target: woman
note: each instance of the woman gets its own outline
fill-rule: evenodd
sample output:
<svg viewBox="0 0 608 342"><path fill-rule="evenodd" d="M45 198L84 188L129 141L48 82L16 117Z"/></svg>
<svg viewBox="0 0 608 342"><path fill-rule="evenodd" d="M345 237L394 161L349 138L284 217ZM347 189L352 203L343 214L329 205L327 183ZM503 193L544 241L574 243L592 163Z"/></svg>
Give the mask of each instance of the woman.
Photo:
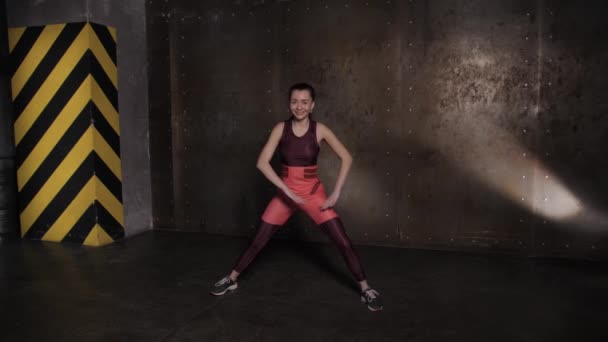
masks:
<svg viewBox="0 0 608 342"><path fill-rule="evenodd" d="M315 105L315 92L313 87L305 83L299 83L292 86L289 91L290 109L292 116L289 120L276 124L258 159L257 167L280 191L270 202L262 216L260 224L252 243L241 256L230 274L216 283L211 291L212 295L222 295L237 288L237 278L251 262L272 236L288 219L297 210L304 210L311 218L327 234L340 250L352 274L359 283L361 290L361 300L373 311L381 310L383 306L381 302L379 293L370 287L358 258L339 218L333 207L338 200L348 172L352 163L352 158L347 150L328 127L320 123L313 121L310 117ZM328 198L317 175L317 159L321 143L324 139L329 144L342 161L340 170L334 190ZM281 165L281 178L277 175L269 162L278 146Z"/></svg>

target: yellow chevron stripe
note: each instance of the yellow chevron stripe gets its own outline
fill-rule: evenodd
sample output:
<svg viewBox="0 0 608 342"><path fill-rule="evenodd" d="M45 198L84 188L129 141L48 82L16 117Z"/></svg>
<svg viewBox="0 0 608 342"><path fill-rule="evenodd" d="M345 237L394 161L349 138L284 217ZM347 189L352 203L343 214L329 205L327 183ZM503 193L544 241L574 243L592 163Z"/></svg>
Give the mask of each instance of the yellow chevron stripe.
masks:
<svg viewBox="0 0 608 342"><path fill-rule="evenodd" d="M58 37L64 28L66 24L58 24L56 25L49 25L45 27L36 41L28 53L19 66L12 79L12 90L13 100L17 97L25 84L29 79Z"/></svg>
<svg viewBox="0 0 608 342"><path fill-rule="evenodd" d="M75 197L57 220L53 224L43 236L41 240L54 241L60 241L65 237L95 200L95 176L93 176Z"/></svg>
<svg viewBox="0 0 608 342"><path fill-rule="evenodd" d="M116 29L112 27L109 27L108 25L107 29L109 30L110 34L112 37L115 43L116 41L117 43L117 36Z"/></svg>
<svg viewBox="0 0 608 342"><path fill-rule="evenodd" d="M89 127L72 149L44 184L21 214L22 237L24 236L46 207L53 199L64 185L70 178L90 153L92 149L93 138L92 127Z"/></svg>
<svg viewBox="0 0 608 342"><path fill-rule="evenodd" d="M118 222L124 227L123 210L122 204L118 200L96 176L97 181L96 184L96 194L98 202L102 204L104 207L114 218Z"/></svg>
<svg viewBox="0 0 608 342"><path fill-rule="evenodd" d="M70 126L90 101L91 85L91 81L92 77L89 75L74 94L60 113L24 161L18 170L17 174L18 186L19 192L21 190L51 151L69 128Z"/></svg>
<svg viewBox="0 0 608 342"><path fill-rule="evenodd" d="M105 230L101 228L97 223L82 244L93 246L101 246L112 243L114 240L107 234Z"/></svg>
<svg viewBox="0 0 608 342"><path fill-rule="evenodd" d="M119 115L114 107L98 84L93 77L92 88L92 99L95 104L108 122L112 127L117 134L120 135L119 122Z"/></svg>
<svg viewBox="0 0 608 342"><path fill-rule="evenodd" d="M8 31L9 51L9 53L11 53L19 41L26 29L26 27L22 27L20 28L10 28Z"/></svg>
<svg viewBox="0 0 608 342"><path fill-rule="evenodd" d="M122 182L121 169L121 163L120 159L109 145L103 136L95 128L94 132L93 143L94 149L97 154L102 160L111 170L118 179Z"/></svg>
<svg viewBox="0 0 608 342"><path fill-rule="evenodd" d="M90 33L90 48L93 53L109 78L113 84L116 89L118 87L117 78L117 68L105 49L91 25L87 23L86 28Z"/></svg>
<svg viewBox="0 0 608 342"><path fill-rule="evenodd" d="M88 49L87 34L86 30L82 30L52 71L18 118L15 123L15 142L17 146L46 106L69 75L83 55Z"/></svg>

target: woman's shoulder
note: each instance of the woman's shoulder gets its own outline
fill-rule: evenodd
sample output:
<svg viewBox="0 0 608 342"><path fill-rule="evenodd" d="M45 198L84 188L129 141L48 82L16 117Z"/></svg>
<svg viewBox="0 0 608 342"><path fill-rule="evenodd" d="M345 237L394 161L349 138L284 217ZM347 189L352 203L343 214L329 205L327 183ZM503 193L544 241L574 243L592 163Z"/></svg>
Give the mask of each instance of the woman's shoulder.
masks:
<svg viewBox="0 0 608 342"><path fill-rule="evenodd" d="M316 121L315 122L316 126L315 131L315 133L319 141L324 139L326 135L326 133L329 129L326 125L320 122Z"/></svg>
<svg viewBox="0 0 608 342"><path fill-rule="evenodd" d="M326 125L318 121L315 121L316 127L317 127L317 131L324 131L330 128L326 127L328 126Z"/></svg>
<svg viewBox="0 0 608 342"><path fill-rule="evenodd" d="M282 121L275 123L273 127L273 129L282 129L284 127L285 123L285 121Z"/></svg>
<svg viewBox="0 0 608 342"><path fill-rule="evenodd" d="M285 123L286 122L283 121L276 123L273 128L272 131L278 133L282 133L283 129L284 129Z"/></svg>

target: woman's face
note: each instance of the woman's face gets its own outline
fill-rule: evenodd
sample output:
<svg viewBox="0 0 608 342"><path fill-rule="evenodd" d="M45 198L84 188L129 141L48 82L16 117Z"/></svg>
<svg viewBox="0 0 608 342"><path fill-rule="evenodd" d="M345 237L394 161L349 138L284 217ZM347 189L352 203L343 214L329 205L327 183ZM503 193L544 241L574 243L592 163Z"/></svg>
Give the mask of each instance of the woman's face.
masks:
<svg viewBox="0 0 608 342"><path fill-rule="evenodd" d="M308 90L294 90L291 95L290 104L290 109L293 116L298 120L302 120L308 117L313 110L314 106L314 102L312 99Z"/></svg>

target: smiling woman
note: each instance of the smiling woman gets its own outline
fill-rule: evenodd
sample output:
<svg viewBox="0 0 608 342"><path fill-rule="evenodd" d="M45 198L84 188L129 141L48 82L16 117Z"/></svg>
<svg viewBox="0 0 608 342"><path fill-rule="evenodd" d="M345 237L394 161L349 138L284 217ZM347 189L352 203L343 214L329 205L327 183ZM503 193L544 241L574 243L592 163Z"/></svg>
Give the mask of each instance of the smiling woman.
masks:
<svg viewBox="0 0 608 342"><path fill-rule="evenodd" d="M346 177L352 163L352 156L329 128L322 124L312 120L310 116L314 108L315 89L307 83L299 83L292 86L289 91L289 105L292 116L288 120L278 123L274 128L258 159L257 167L279 190L276 196L271 200L262 216L260 225L253 241L241 256L230 274L216 283L210 293L217 296L222 295L237 288L237 278L244 271L279 228L297 211L302 210L326 233L339 249L355 279L359 282L361 290L361 300L374 312L383 308L379 293L370 287L357 254L354 250L341 221L333 207L339 198ZM321 143L324 139L342 161L340 171L334 190L328 198L323 186L317 175L317 161ZM280 178L271 166L270 161L277 147L281 164Z"/></svg>

